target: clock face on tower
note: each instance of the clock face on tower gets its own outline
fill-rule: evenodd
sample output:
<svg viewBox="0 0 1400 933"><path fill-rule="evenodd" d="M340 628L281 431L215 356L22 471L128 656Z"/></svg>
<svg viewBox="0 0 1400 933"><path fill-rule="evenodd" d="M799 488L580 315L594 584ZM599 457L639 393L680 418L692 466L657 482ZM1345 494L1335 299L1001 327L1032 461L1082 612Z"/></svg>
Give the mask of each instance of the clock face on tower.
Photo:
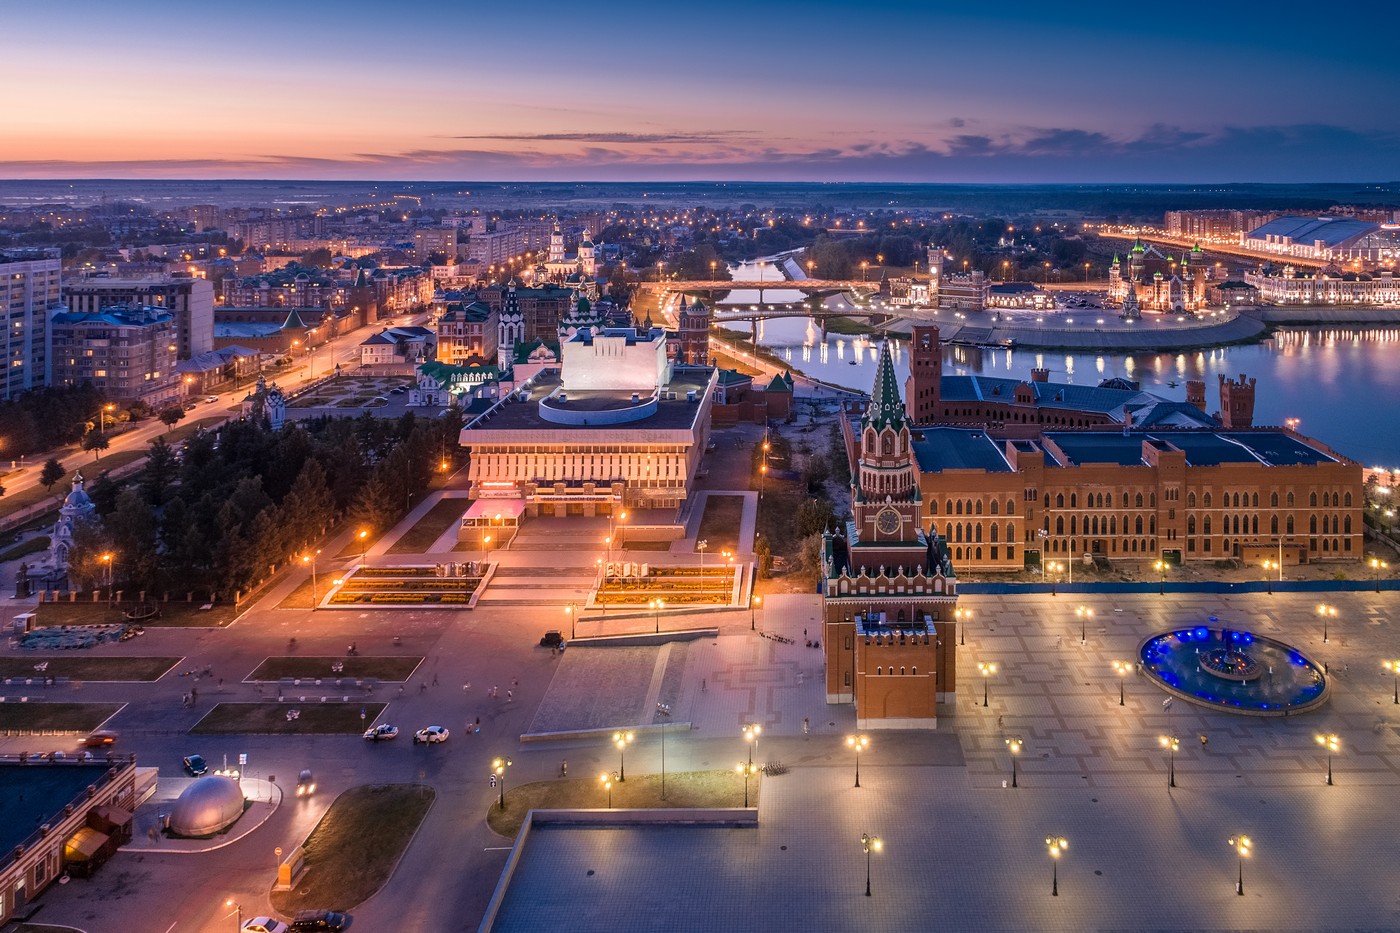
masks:
<svg viewBox="0 0 1400 933"><path fill-rule="evenodd" d="M879 512L876 518L876 530L882 534L889 535L897 533L900 527L901 522L899 513L894 509L886 508Z"/></svg>

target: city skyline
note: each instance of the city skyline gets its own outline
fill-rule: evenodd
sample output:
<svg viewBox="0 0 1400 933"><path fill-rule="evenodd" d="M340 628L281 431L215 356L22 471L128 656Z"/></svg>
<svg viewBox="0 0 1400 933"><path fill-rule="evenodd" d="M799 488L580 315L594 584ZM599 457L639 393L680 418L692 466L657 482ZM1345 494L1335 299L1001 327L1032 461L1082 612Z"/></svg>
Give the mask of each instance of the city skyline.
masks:
<svg viewBox="0 0 1400 933"><path fill-rule="evenodd" d="M150 0L115 8L89 2L12 10L0 51L0 79L24 92L11 99L9 129L0 143L0 175L13 178L239 178L431 180L673 180L995 182L1144 182L1386 180L1400 161L1400 135L1388 104L1400 76L1384 45L1387 11L1375 11L1368 27L1327 43L1296 25L1317 15L1295 3L1179 12L1084 3L1073 8L1010 2L991 10L942 11L899 1L862 9L858 18L835 2L660 9L625 2L600 12L547 1L528 20L502 9L469 9L428 1L397 17L370 3L310 3L288 8L253 0L234 12L194 16L168 0Z"/></svg>

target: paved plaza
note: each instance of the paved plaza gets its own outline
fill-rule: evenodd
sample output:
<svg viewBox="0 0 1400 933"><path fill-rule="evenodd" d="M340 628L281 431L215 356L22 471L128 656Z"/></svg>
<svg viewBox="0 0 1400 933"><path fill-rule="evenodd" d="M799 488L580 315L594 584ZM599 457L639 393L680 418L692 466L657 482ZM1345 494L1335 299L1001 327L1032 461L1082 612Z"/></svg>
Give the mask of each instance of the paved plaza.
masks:
<svg viewBox="0 0 1400 933"><path fill-rule="evenodd" d="M1392 593L1207 595L1190 594L966 596L960 604L973 612L958 660L959 700L942 708L936 732L873 732L857 790L843 737L855 727L851 707L825 704L821 651L805 647L804 629L815 636L821 605L814 594L770 594L758 612L726 611L671 618L676 625L715 627L718 635L644 646L571 648L560 657L536 645L543 629L565 627L564 608L591 579L600 522L541 520L492 558L508 583L473 610L279 609L301 577L286 578L228 629L149 629L144 639L94 649L92 653L183 656L179 668L152 684L85 684L81 700L128 703L113 724L141 764L178 776L180 755L198 751L214 763L246 751L249 775L277 783L284 799L260 826L212 852L121 851L97 876L45 891L35 919L94 931L160 922L173 933L228 930L224 900L234 897L248 914L267 911L275 848L298 845L339 792L362 783L419 781L435 787L438 801L385 890L354 909L357 929L472 930L485 912L512 845L486 828L488 762L498 754L513 757L508 786L552 778L564 757L580 776L616 766L616 750L589 730L638 729L626 766L640 774L660 769L656 703L671 705L667 770L730 768L744 755L743 724L764 724L755 759L791 768L763 781L757 828L550 828L534 835L513 878L497 929L754 928L1217 930L1400 929L1390 867L1400 863L1400 710L1380 660L1400 657ZM285 655L294 636L297 655L336 656L354 639L363 655L425 657L406 690L380 684L372 699L389 704L383 718L409 731L436 721L455 733L444 746L371 745L354 736L191 736L188 731L208 709L181 707L189 684L177 672L213 665L214 676L200 682L200 702L257 700L259 685L242 681L265 657ZM1285 719L1235 716L1173 701L1136 672L1125 679L1122 707L1112 661L1130 659L1145 636L1212 617L1289 642L1329 669L1332 699L1319 711ZM1253 837L1243 897L1234 894L1236 862L1225 840L1237 832ZM886 844L872 860L873 897L865 898L860 834L869 832ZM320 792L310 801L287 797L299 768L314 766ZM1052 899L1046 835L1070 840ZM388 555L388 536L369 550L371 562L430 563L440 555ZM1334 732L1342 741L1329 788L1318 732ZM1163 734L1179 735L1176 788L1168 790ZM1009 736L1023 739L1016 789L1010 788ZM1320 601L1338 608L1325 645L1315 610ZM0 738L5 752L68 740ZM978 661L996 663L984 709ZM1079 605L1096 611L1080 644ZM322 575L359 560L321 563Z"/></svg>

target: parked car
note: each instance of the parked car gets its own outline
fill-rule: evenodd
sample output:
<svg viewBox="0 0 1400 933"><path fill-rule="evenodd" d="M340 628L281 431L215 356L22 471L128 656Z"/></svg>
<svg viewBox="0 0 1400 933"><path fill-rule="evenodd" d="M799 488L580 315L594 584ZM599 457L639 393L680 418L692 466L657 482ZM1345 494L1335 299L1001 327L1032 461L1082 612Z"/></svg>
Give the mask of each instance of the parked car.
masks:
<svg viewBox="0 0 1400 933"><path fill-rule="evenodd" d="M543 647L559 647L563 645L564 641L561 631L555 630L549 630L540 639L539 645Z"/></svg>
<svg viewBox="0 0 1400 933"><path fill-rule="evenodd" d="M345 912L326 910L303 910L297 912L290 926L291 933L318 933L322 931L334 932L346 930L351 924L353 917Z"/></svg>
<svg viewBox="0 0 1400 933"><path fill-rule="evenodd" d="M85 747L90 748L103 748L112 746L116 743L118 736L116 732L108 730L100 730L92 733L82 740L81 744Z"/></svg>
<svg viewBox="0 0 1400 933"><path fill-rule="evenodd" d="M299 774L296 792L297 797L309 797L315 792L315 785L311 769L303 769Z"/></svg>
<svg viewBox="0 0 1400 933"><path fill-rule="evenodd" d="M206 402L211 403L217 402L220 398L216 395L211 395L206 397Z"/></svg>
<svg viewBox="0 0 1400 933"><path fill-rule="evenodd" d="M282 921L267 917L255 917L245 922L242 928L243 933L286 933L289 929L288 925Z"/></svg>
<svg viewBox="0 0 1400 933"><path fill-rule="evenodd" d="M415 744L432 744L446 742L449 736L449 730L445 727L437 725L431 725L416 732L413 740Z"/></svg>
<svg viewBox="0 0 1400 933"><path fill-rule="evenodd" d="M204 758L198 754L195 754L184 757L182 761L184 769L190 776L197 777L206 774L208 770L208 765Z"/></svg>
<svg viewBox="0 0 1400 933"><path fill-rule="evenodd" d="M376 741L390 740L396 738L399 731L396 726L386 723L381 723L365 731L363 738L369 741Z"/></svg>

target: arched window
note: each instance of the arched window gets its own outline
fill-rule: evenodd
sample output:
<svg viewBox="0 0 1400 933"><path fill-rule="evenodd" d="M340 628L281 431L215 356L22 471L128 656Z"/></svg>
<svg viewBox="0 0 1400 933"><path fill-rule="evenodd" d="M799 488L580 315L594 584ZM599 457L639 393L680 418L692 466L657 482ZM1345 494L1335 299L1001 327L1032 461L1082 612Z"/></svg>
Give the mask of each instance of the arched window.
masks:
<svg viewBox="0 0 1400 933"><path fill-rule="evenodd" d="M1050 505L1050 496L1047 492L1044 496L1044 508L1049 509Z"/></svg>
<svg viewBox="0 0 1400 933"><path fill-rule="evenodd" d="M1077 493L1072 492L1070 495L1070 508L1077 508Z"/></svg>
<svg viewBox="0 0 1400 933"><path fill-rule="evenodd" d="M1203 534L1208 536L1212 533L1211 518L1208 514L1203 519Z"/></svg>
<svg viewBox="0 0 1400 933"><path fill-rule="evenodd" d="M876 450L876 435L873 429L867 430L865 445L866 452L873 455Z"/></svg>
<svg viewBox="0 0 1400 933"><path fill-rule="evenodd" d="M1056 535L1064 535L1064 520L1063 516L1058 516L1056 519Z"/></svg>
<svg viewBox="0 0 1400 933"><path fill-rule="evenodd" d="M1309 522L1309 533L1314 535L1317 534L1317 515L1311 515Z"/></svg>
<svg viewBox="0 0 1400 933"><path fill-rule="evenodd" d="M999 502L993 498L989 503L989 513L994 516L999 514Z"/></svg>
<svg viewBox="0 0 1400 933"><path fill-rule="evenodd" d="M930 515L938 515L938 510L937 503L936 499L930 499Z"/></svg>
<svg viewBox="0 0 1400 933"><path fill-rule="evenodd" d="M1006 541L1011 542L1015 540L1014 524L1008 521L1005 526L1005 531Z"/></svg>
<svg viewBox="0 0 1400 933"><path fill-rule="evenodd" d="M1251 499L1251 503L1252 507L1257 508L1259 507L1259 496L1257 491L1252 494Z"/></svg>
<svg viewBox="0 0 1400 933"><path fill-rule="evenodd" d="M1135 505L1138 509L1143 507L1143 497L1140 492L1135 495Z"/></svg>
<svg viewBox="0 0 1400 933"><path fill-rule="evenodd" d="M915 666L911 668L911 675L913 676L917 676L917 666Z"/></svg>
<svg viewBox="0 0 1400 933"><path fill-rule="evenodd" d="M883 442L882 446L884 455L889 456L894 454L894 438L892 433L886 432L883 438Z"/></svg>
<svg viewBox="0 0 1400 933"><path fill-rule="evenodd" d="M1056 503L1055 507L1058 509L1064 509L1064 498L1063 494L1056 494Z"/></svg>
<svg viewBox="0 0 1400 933"><path fill-rule="evenodd" d="M1345 493L1343 502L1344 506L1348 508L1352 506L1352 495L1349 491Z"/></svg>
<svg viewBox="0 0 1400 933"><path fill-rule="evenodd" d="M1286 525L1286 534L1290 536L1294 534L1294 518L1291 514L1287 516Z"/></svg>
<svg viewBox="0 0 1400 933"><path fill-rule="evenodd" d="M1187 504L1188 508L1195 508L1197 504L1196 494L1193 491L1188 493L1188 499Z"/></svg>
<svg viewBox="0 0 1400 933"><path fill-rule="evenodd" d="M1276 491L1270 493L1270 507L1277 508L1279 503L1278 495Z"/></svg>
<svg viewBox="0 0 1400 933"><path fill-rule="evenodd" d="M990 523L989 533L990 531L990 541L996 544L999 540L999 526L995 523Z"/></svg>
<svg viewBox="0 0 1400 933"><path fill-rule="evenodd" d="M1015 515L1015 506L1014 499L1008 499L1006 506L1006 515Z"/></svg>
<svg viewBox="0 0 1400 933"><path fill-rule="evenodd" d="M976 547L975 558L977 561L981 561L983 558L983 549L980 547Z"/></svg>
<svg viewBox="0 0 1400 933"><path fill-rule="evenodd" d="M1287 494L1286 503L1288 508L1293 508L1295 505L1295 494L1290 490Z"/></svg>
<svg viewBox="0 0 1400 933"><path fill-rule="evenodd" d="M1309 500L1309 507L1316 507L1318 503L1317 493L1314 491L1310 493Z"/></svg>
<svg viewBox="0 0 1400 933"><path fill-rule="evenodd" d="M963 515L962 500L957 500L955 504L956 515Z"/></svg>
<svg viewBox="0 0 1400 933"><path fill-rule="evenodd" d="M1203 506L1206 508L1212 508L1212 494L1208 491L1203 494Z"/></svg>
<svg viewBox="0 0 1400 933"><path fill-rule="evenodd" d="M900 670L900 674L901 676L905 675L905 667L901 666Z"/></svg>
<svg viewBox="0 0 1400 933"><path fill-rule="evenodd" d="M1343 532L1348 535L1352 533L1352 522L1350 514L1343 517Z"/></svg>
<svg viewBox="0 0 1400 933"><path fill-rule="evenodd" d="M883 675L883 666L877 666L876 675L879 676Z"/></svg>
<svg viewBox="0 0 1400 933"><path fill-rule="evenodd" d="M1135 518L1134 527L1134 534L1141 535L1143 532L1143 520L1141 515L1137 515Z"/></svg>
<svg viewBox="0 0 1400 933"><path fill-rule="evenodd" d="M1259 534L1259 516L1256 514L1252 516L1251 523L1252 528L1251 533L1255 535Z"/></svg>
<svg viewBox="0 0 1400 933"><path fill-rule="evenodd" d="M981 499L977 499L975 503L975 515L983 515L983 504Z"/></svg>
<svg viewBox="0 0 1400 933"><path fill-rule="evenodd" d="M1270 534L1277 535L1279 527L1278 519L1277 515L1272 515L1270 521Z"/></svg>
<svg viewBox="0 0 1400 933"><path fill-rule="evenodd" d="M1194 535L1196 532L1196 520L1194 515L1189 515L1187 519L1187 530L1189 535Z"/></svg>
<svg viewBox="0 0 1400 933"><path fill-rule="evenodd" d="M1150 503L1149 503L1151 507L1155 507L1157 504L1155 491L1152 491L1149 496Z"/></svg>

